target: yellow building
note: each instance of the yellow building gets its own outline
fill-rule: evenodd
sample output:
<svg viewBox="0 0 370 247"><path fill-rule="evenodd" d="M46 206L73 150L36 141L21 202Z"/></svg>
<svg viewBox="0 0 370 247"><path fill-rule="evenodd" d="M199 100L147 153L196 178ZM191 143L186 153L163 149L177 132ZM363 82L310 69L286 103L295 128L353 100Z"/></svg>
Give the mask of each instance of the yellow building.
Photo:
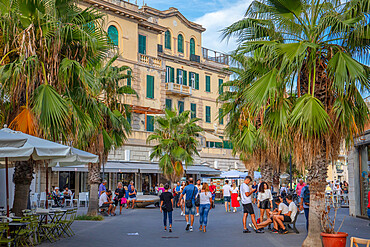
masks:
<svg viewBox="0 0 370 247"><path fill-rule="evenodd" d="M124 1L83 0L79 4L85 8L93 6L105 14L105 19L102 25L117 48L112 53L119 52L117 66L128 65L132 70L132 79L126 82L138 93L139 97L133 96L126 96L122 100L132 107L131 123L132 133L123 147L112 151L105 169L105 174L111 189L119 181L127 182L134 180L139 191L153 190L154 184L162 181L156 162L149 159L152 147L146 143L146 139L154 129L154 117L158 114L163 114L163 110L167 107L181 111L192 110L192 117L200 118L199 125L206 130L200 139L200 157L196 157L196 166L185 173L199 177L203 174L199 171L207 167L223 170L237 169L245 170L244 164L232 155L229 143L224 136L223 131L227 119L218 119L220 105L216 104L219 93L219 85L229 80L229 74L222 70L230 64L227 55L202 47L202 33L206 30L201 25L187 20L175 7L162 11L146 6L140 8L134 4ZM87 191L87 168L74 168L52 169L59 172L58 184L62 187L65 177L75 177L75 191ZM75 172L81 172L77 175L71 175Z"/></svg>

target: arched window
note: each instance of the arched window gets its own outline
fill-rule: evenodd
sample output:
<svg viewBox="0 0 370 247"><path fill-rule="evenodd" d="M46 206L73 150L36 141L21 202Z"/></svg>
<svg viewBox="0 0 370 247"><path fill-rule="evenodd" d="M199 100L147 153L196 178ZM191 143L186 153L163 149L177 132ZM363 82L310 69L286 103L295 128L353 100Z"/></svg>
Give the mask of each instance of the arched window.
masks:
<svg viewBox="0 0 370 247"><path fill-rule="evenodd" d="M171 34L169 30L168 29L165 33L165 48L167 49L171 49Z"/></svg>
<svg viewBox="0 0 370 247"><path fill-rule="evenodd" d="M190 41L190 55L195 55L195 42L194 38L191 38Z"/></svg>
<svg viewBox="0 0 370 247"><path fill-rule="evenodd" d="M182 34L179 34L178 37L178 52L183 53L184 53L184 39Z"/></svg>
<svg viewBox="0 0 370 247"><path fill-rule="evenodd" d="M112 25L110 27L109 25L108 31L108 35L111 41L114 45L114 46L118 46L118 31L116 27Z"/></svg>

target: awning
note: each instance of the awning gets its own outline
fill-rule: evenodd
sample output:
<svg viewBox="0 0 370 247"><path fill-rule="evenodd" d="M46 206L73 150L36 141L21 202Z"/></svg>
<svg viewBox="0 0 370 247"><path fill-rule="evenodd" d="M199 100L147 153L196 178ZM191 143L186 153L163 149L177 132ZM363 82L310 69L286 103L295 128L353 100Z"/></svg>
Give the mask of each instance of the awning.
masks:
<svg viewBox="0 0 370 247"><path fill-rule="evenodd" d="M186 168L185 169L186 174L192 174L209 175L218 175L222 172L221 171L211 168L207 166L201 165L191 165L193 166L189 166Z"/></svg>
<svg viewBox="0 0 370 247"><path fill-rule="evenodd" d="M223 142L223 140L217 136L208 132L204 131L203 133L200 133L200 135L204 136L206 140L206 141L215 142Z"/></svg>
<svg viewBox="0 0 370 247"><path fill-rule="evenodd" d="M99 159L99 157L98 156L88 152L72 147L71 150L71 155L64 158L55 159L50 162L49 167L60 165L58 166L82 165L90 163L98 163Z"/></svg>

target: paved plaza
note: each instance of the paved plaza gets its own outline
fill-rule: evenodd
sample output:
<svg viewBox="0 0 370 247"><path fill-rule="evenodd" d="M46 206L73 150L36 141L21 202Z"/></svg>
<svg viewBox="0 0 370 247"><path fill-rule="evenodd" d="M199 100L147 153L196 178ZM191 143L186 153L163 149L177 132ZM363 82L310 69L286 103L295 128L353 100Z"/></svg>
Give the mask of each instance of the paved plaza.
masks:
<svg viewBox="0 0 370 247"><path fill-rule="evenodd" d="M160 246L174 246L178 247L201 246L239 246L301 246L306 235L304 214L300 215L296 225L301 234L290 233L286 235L274 234L267 230L264 234L250 233L242 233L241 209L236 213L225 213L223 205L217 204L216 209L210 211L207 233L199 232L199 217L195 217L194 232L185 232L185 220L183 216L180 216L180 210L175 208L173 220L173 233L163 231L162 215L158 208L151 208L128 210L123 210L123 214L112 217L106 217L104 221L99 222L85 221L75 221L72 227L76 234L74 237L62 239L52 244L46 242L40 246L67 246L71 247L92 246ZM347 215L341 231L349 233L347 244L349 247L349 238L353 236L369 238L370 232L370 221L348 216L348 209L343 208L338 211L337 221L339 225L344 216ZM79 214L85 213L87 209L79 208Z"/></svg>

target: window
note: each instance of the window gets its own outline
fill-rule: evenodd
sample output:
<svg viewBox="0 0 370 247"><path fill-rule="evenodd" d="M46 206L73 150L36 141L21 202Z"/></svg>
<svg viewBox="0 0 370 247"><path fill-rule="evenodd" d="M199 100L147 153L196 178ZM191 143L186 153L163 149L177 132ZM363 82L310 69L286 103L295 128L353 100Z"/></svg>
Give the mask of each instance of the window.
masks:
<svg viewBox="0 0 370 247"><path fill-rule="evenodd" d="M127 79L127 86L131 87L131 78L132 80L131 74L132 74L130 69L129 71L128 69L127 74L129 77Z"/></svg>
<svg viewBox="0 0 370 247"><path fill-rule="evenodd" d="M154 77L149 75L147 75L147 90L146 97L152 99L154 98Z"/></svg>
<svg viewBox="0 0 370 247"><path fill-rule="evenodd" d="M196 118L196 104L192 103L191 104L191 118Z"/></svg>
<svg viewBox="0 0 370 247"><path fill-rule="evenodd" d="M118 31L116 27L112 25L108 27L108 35L110 39L110 40L113 44L114 46L118 46Z"/></svg>
<svg viewBox="0 0 370 247"><path fill-rule="evenodd" d="M223 92L222 83L223 85L223 79L219 79L219 94L222 94Z"/></svg>
<svg viewBox="0 0 370 247"><path fill-rule="evenodd" d="M167 109L171 110L172 108L172 99L166 99L166 104L165 102L166 106L166 110Z"/></svg>
<svg viewBox="0 0 370 247"><path fill-rule="evenodd" d="M206 79L206 85L205 86L206 90L204 91L208 92L211 92L211 85L210 78L211 80L210 76L207 75L205 79Z"/></svg>
<svg viewBox="0 0 370 247"><path fill-rule="evenodd" d="M176 83L179 84L183 85L187 85L187 71L181 69L177 69L177 76Z"/></svg>
<svg viewBox="0 0 370 247"><path fill-rule="evenodd" d="M219 110L219 124L222 125L224 124L224 120L222 114L223 116L223 110L221 107Z"/></svg>
<svg viewBox="0 0 370 247"><path fill-rule="evenodd" d="M195 55L195 42L194 38L191 38L190 41L190 55Z"/></svg>
<svg viewBox="0 0 370 247"><path fill-rule="evenodd" d="M182 34L179 34L178 37L178 52L183 53L184 53L184 39Z"/></svg>
<svg viewBox="0 0 370 247"><path fill-rule="evenodd" d="M206 106L206 117L205 115L206 119L206 122L209 123L211 122L211 107L210 106Z"/></svg>
<svg viewBox="0 0 370 247"><path fill-rule="evenodd" d="M174 68L170 67L171 66L166 66L166 82L172 82L173 84L174 80Z"/></svg>
<svg viewBox="0 0 370 247"><path fill-rule="evenodd" d="M167 49L171 49L171 34L169 30L168 29L165 33L165 48Z"/></svg>
<svg viewBox="0 0 370 247"><path fill-rule="evenodd" d="M189 72L189 86L193 88L194 89L200 90L199 89L199 74L193 72Z"/></svg>
<svg viewBox="0 0 370 247"><path fill-rule="evenodd" d="M147 115L146 122L146 131L148 131L153 132L154 130L154 117L152 116Z"/></svg>
<svg viewBox="0 0 370 247"><path fill-rule="evenodd" d="M146 36L142 35L139 35L139 48L138 46L139 51L138 52L142 54L146 54Z"/></svg>
<svg viewBox="0 0 370 247"><path fill-rule="evenodd" d="M184 102L182 101L178 101L178 109L180 115L184 110Z"/></svg>

